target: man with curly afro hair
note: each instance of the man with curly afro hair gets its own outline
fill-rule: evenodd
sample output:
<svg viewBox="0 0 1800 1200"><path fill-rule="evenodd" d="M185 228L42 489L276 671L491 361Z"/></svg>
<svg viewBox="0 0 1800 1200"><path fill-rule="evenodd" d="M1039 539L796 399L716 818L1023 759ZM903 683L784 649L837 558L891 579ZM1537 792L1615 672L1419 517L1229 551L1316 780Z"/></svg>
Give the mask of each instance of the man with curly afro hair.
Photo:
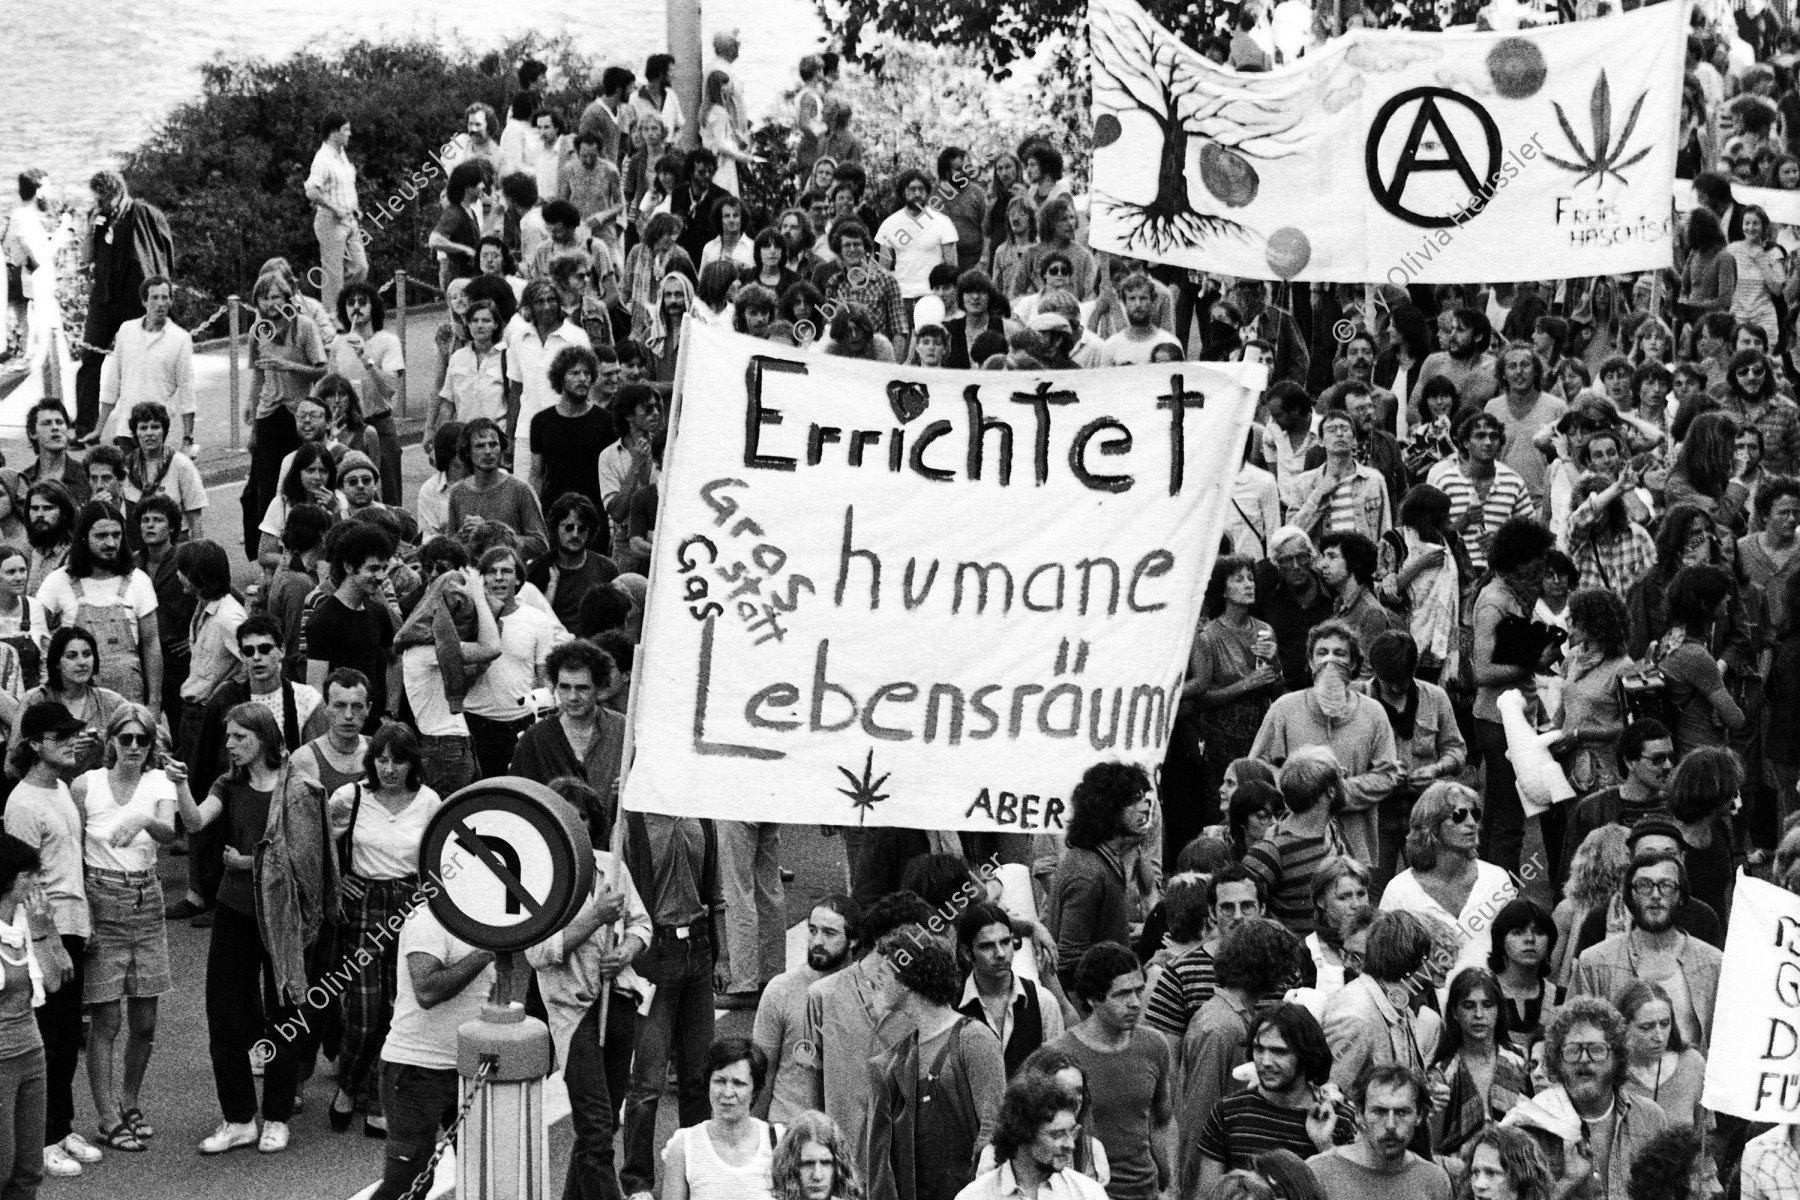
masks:
<svg viewBox="0 0 1800 1200"><path fill-rule="evenodd" d="M1130 893L1135 863L1142 859L1145 866L1160 862L1160 846L1152 850L1147 839L1155 819L1154 787L1142 766L1114 761L1090 765L1071 794L1064 853L1049 884L1045 923L1056 932L1058 973L1065 992L1078 990L1074 977L1081 957L1092 946L1107 942L1130 944Z"/></svg>
<svg viewBox="0 0 1800 1200"><path fill-rule="evenodd" d="M1710 1200L1722 1193L1718 1172L1699 1133L1689 1125L1667 1128L1645 1145L1632 1162L1627 1193L1629 1200Z"/></svg>
<svg viewBox="0 0 1800 1200"><path fill-rule="evenodd" d="M871 1194L951 1200L973 1181L981 1148L991 1141L1006 1086L1006 1070L1000 1040L986 1025L963 1016L952 1007L961 994L960 976L953 944L941 935L907 925L884 938L881 951L893 969L886 993L890 1017L906 1021L915 1031L869 1061L870 1088L866 1161Z"/></svg>
<svg viewBox="0 0 1800 1200"><path fill-rule="evenodd" d="M902 889L883 896L864 907L859 944L864 953L855 963L810 985L806 1003L806 1032L795 1048L796 1059L809 1061L812 1069L812 1093L807 1107L826 1112L842 1130L862 1131L869 1098L869 1061L914 1031L911 1021L895 1013L880 1023L878 1039L876 1014L884 1011L893 967L887 956L872 951L900 928L921 933L934 916L930 906L915 893Z"/></svg>

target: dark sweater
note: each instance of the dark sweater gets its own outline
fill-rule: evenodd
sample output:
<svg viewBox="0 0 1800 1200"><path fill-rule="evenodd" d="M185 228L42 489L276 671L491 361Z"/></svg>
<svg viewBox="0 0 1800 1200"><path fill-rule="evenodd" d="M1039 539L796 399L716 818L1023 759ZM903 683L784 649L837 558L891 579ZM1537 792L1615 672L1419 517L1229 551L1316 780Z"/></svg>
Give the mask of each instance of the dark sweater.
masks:
<svg viewBox="0 0 1800 1200"><path fill-rule="evenodd" d="M1059 979L1067 990L1073 990L1075 971L1084 952L1097 943L1111 941L1123 946L1130 946L1127 882L1119 860L1097 851L1070 847L1059 863L1050 885L1046 924L1057 942Z"/></svg>

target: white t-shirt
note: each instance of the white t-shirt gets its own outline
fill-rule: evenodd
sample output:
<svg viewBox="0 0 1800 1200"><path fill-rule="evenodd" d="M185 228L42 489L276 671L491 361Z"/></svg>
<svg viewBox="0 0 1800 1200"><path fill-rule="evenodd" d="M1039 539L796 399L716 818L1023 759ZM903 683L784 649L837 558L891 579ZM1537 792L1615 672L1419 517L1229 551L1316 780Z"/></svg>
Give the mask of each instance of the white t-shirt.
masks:
<svg viewBox="0 0 1800 1200"><path fill-rule="evenodd" d="M75 584L66 567L52 572L40 587L37 598L42 604L47 615L65 625L74 625L81 603L94 607L128 607L138 619L154 614L159 606L151 578L141 570L134 569L129 576L98 579L91 577L81 580L81 595L77 596Z"/></svg>
<svg viewBox="0 0 1800 1200"><path fill-rule="evenodd" d="M309 685L304 683L293 683L296 719L299 731L303 733L307 722L322 702L321 692ZM281 690L278 686L274 691L263 694L251 693L250 702L258 703L269 709L280 726L284 718L284 703Z"/></svg>
<svg viewBox="0 0 1800 1200"><path fill-rule="evenodd" d="M353 810L356 814L356 826L351 839L351 871L364 880L392 880L411 876L419 872L419 851L426 825L444 802L431 787L420 785L410 805L395 814L373 796L366 784L344 784L330 798L331 837L334 843L350 828ZM363 788L362 804L356 804L357 788Z"/></svg>
<svg viewBox="0 0 1800 1200"><path fill-rule="evenodd" d="M172 454L167 470L163 473L156 491L173 499L184 513L205 509L209 502L203 478L194 464L185 454L178 451ZM126 498L135 505L143 499L142 490L127 481L125 491Z"/></svg>
<svg viewBox="0 0 1800 1200"><path fill-rule="evenodd" d="M945 246L955 247L959 238L954 223L947 217L928 206L916 216L904 208L883 220L875 237L877 244L894 252L894 273L903 298L910 300L930 293L929 278L932 269L945 261L942 252Z"/></svg>
<svg viewBox="0 0 1800 1200"><path fill-rule="evenodd" d="M113 794L108 771L97 768L81 777L86 783L85 809L84 866L127 873L154 870L158 860L155 840L146 832L140 832L124 847L112 846L110 838L126 812L153 816L162 802L175 803L176 787L161 769L143 773L135 791L127 803L121 805Z"/></svg>
<svg viewBox="0 0 1800 1200"><path fill-rule="evenodd" d="M1106 367L1150 364L1155 348L1161 345L1171 345L1179 348L1181 344L1175 336L1157 326L1152 326L1152 337L1141 341L1130 339L1128 329L1119 331L1103 342L1096 357L1094 367Z"/></svg>
<svg viewBox="0 0 1800 1200"><path fill-rule="evenodd" d="M549 385L548 371L559 351L570 347L590 348L590 339L583 329L566 319L546 338L540 338L536 329L521 313L515 314L505 330L504 339L508 352L507 372L509 380L520 385L521 391L515 451L517 461L526 461L530 451L530 426L532 418L540 411L557 403L559 395Z"/></svg>
<svg viewBox="0 0 1800 1200"><path fill-rule="evenodd" d="M749 268L755 265L753 239L741 233L731 249L731 261L741 268ZM724 252L721 238L713 238L702 247L702 257L699 267L702 271L710 263L720 260Z"/></svg>
<svg viewBox="0 0 1800 1200"><path fill-rule="evenodd" d="M536 676L552 648L570 636L557 618L521 603L514 611L501 619L501 653L468 691L465 700L465 710L491 720L512 722L527 715L519 701L537 685Z"/></svg>
<svg viewBox="0 0 1800 1200"><path fill-rule="evenodd" d="M465 737L469 734L466 721L462 713L452 713L449 707L435 650L430 644L409 647L402 654L403 679L419 735L436 737Z"/></svg>
<svg viewBox="0 0 1800 1200"><path fill-rule="evenodd" d="M497 980L494 964L487 965L463 990L427 1010L418 1005L408 958L413 953L426 953L443 965L452 965L475 952L475 948L448 933L430 912L428 905L415 905L403 925L398 941L399 967L392 1021L382 1050L382 1061L439 1070L455 1069L457 1062L457 1031L462 1024L478 1018ZM460 870L475 869L472 856L462 855Z"/></svg>

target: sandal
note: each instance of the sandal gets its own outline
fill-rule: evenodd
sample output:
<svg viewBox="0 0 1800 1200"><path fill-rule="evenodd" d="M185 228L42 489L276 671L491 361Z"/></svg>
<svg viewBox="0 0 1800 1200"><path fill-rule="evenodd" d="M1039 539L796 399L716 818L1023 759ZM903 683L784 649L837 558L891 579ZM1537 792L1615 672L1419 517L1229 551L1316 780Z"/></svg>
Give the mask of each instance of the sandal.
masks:
<svg viewBox="0 0 1800 1200"><path fill-rule="evenodd" d="M119 1151L136 1153L146 1151L148 1147L144 1141L134 1130L129 1121L121 1117L120 1121L109 1130L104 1124L98 1126L101 1139L105 1146Z"/></svg>
<svg viewBox="0 0 1800 1200"><path fill-rule="evenodd" d="M135 1107L123 1110L121 1118L139 1138L147 1140L155 1136L155 1130L145 1120L140 1108Z"/></svg>

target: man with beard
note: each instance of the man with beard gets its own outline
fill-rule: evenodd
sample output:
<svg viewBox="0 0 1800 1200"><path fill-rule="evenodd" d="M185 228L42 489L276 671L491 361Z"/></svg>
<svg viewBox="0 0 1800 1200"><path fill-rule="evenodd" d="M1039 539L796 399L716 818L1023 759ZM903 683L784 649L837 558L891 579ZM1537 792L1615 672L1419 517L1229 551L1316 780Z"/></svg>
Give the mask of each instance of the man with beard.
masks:
<svg viewBox="0 0 1800 1200"><path fill-rule="evenodd" d="M1009 913L989 901L970 906L957 921L957 935L963 958L971 965L957 1010L967 1017L985 1023L1000 1038L1008 1077L1013 1076L1033 1051L1064 1033L1063 1015L1057 999L1013 969L1013 958L1018 942Z"/></svg>
<svg viewBox="0 0 1800 1200"><path fill-rule="evenodd" d="M1308 637L1312 628L1331 616L1335 600L1315 570L1316 555L1311 540L1304 531L1290 524L1277 529L1270 540L1270 559L1256 563L1257 601L1252 614L1272 627L1277 641L1278 655L1288 689L1304 689L1312 683L1312 673L1307 660Z"/></svg>
<svg viewBox="0 0 1800 1200"><path fill-rule="evenodd" d="M1331 1053L1316 1019L1307 1008L1285 1002L1258 1014L1252 1023L1249 1038L1250 1060L1256 1073L1248 1088L1219 1100L1197 1140L1200 1159L1198 1195L1210 1196L1225 1172L1253 1168L1256 1155L1284 1149L1304 1158L1350 1142L1357 1136L1354 1111L1322 1090L1330 1075Z"/></svg>
<svg viewBox="0 0 1800 1200"><path fill-rule="evenodd" d="M1707 1052L1723 956L1721 951L1677 926L1675 911L1689 898L1689 881L1684 863L1676 855L1640 852L1627 871L1622 888L1632 927L1581 953L1576 963L1572 992L1614 1001L1635 980L1662 983L1670 996L1674 1020L1685 1044L1703 1054Z"/></svg>
<svg viewBox="0 0 1800 1200"><path fill-rule="evenodd" d="M686 186L676 188L670 199L670 211L685 222L676 242L687 253L691 262L699 263L706 244L720 234L712 216L718 200L732 195L727 189L713 182L718 166L717 154L703 146L697 146L686 154Z"/></svg>
<svg viewBox="0 0 1800 1200"><path fill-rule="evenodd" d="M1436 376L1446 376L1456 385L1460 401L1464 407L1480 407L1495 395L1499 387L1493 356L1487 352L1494 336L1487 316L1473 309L1461 308L1454 311L1449 335L1445 338L1443 350L1432 353L1425 360L1410 398L1415 410L1423 408L1423 384Z"/></svg>
<svg viewBox="0 0 1800 1200"><path fill-rule="evenodd" d="M1641 1149L1667 1127L1667 1118L1654 1099L1633 1095L1625 1085L1629 1075L1626 1022L1612 1004L1591 994L1572 996L1549 1022L1545 1037L1544 1065L1554 1086L1522 1100L1502 1120L1502 1124L1524 1130L1541 1149L1550 1169L1553 1195L1582 1200L1626 1200L1632 1164Z"/></svg>
<svg viewBox="0 0 1800 1200"><path fill-rule="evenodd" d="M1080 1122L1081 1100L1052 1076L1030 1072L1011 1080L997 1118L993 1146L996 1168L983 1174L959 1194L956 1200L1041 1200L1106 1200L1106 1189L1073 1166L1077 1139L1087 1136Z"/></svg>
<svg viewBox="0 0 1800 1200"><path fill-rule="evenodd" d="M102 169L88 183L95 199L87 256L92 282L82 340L89 348L84 350L76 382L77 411L82 434L94 429L99 415L104 354L125 322L146 315L141 290L146 278L173 275L173 243L168 220L158 208L132 197L120 173Z"/></svg>
<svg viewBox="0 0 1800 1200"><path fill-rule="evenodd" d="M1275 921L1260 917L1244 920L1223 940L1216 962L1217 991L1196 1013L1178 1048L1182 1079L1177 1127L1180 1131L1178 1196L1207 1194L1197 1188L1203 1166L1198 1137L1206 1129L1222 1097L1237 1089L1233 1073L1251 1057L1249 1033L1257 1007L1284 992L1301 951L1295 937Z"/></svg>
<svg viewBox="0 0 1800 1200"><path fill-rule="evenodd" d="M1374 371L1378 356L1377 344L1373 334L1359 327L1344 345L1341 357L1343 368L1343 383L1360 383L1372 387L1374 382ZM1326 395L1334 390L1327 389Z"/></svg>
<svg viewBox="0 0 1800 1200"><path fill-rule="evenodd" d="M1643 819L1657 815L1668 817L1667 801L1663 793L1672 774L1676 760L1671 733L1661 721L1648 717L1625 726L1616 744L1617 761L1625 777L1619 784L1590 793L1574 807L1565 830L1563 864L1557 878L1568 879L1573 855L1591 831L1613 823L1632 829Z"/></svg>
<svg viewBox="0 0 1800 1200"><path fill-rule="evenodd" d="M527 573L527 582L536 586L549 602L554 614L570 632L581 630L580 615L585 598L594 589L611 582L621 573L614 560L591 547L595 537L605 532L596 506L587 496L570 492L561 494L549 508L549 522L556 545L556 553L539 558Z"/></svg>
<svg viewBox="0 0 1800 1200"><path fill-rule="evenodd" d="M27 492L25 501L27 538L31 551L26 594L35 596L47 578L66 563L71 544L76 505L67 488L54 480L32 484Z"/></svg>
<svg viewBox="0 0 1800 1200"><path fill-rule="evenodd" d="M816 1048L807 1038L807 1010L809 991L813 983L843 970L859 947L861 906L848 895L836 894L822 898L813 908L807 920L807 950L805 962L770 979L756 1010L752 1040L767 1055L770 1086L763 1088L755 1110L756 1116L789 1126L812 1105Z"/></svg>
<svg viewBox="0 0 1800 1200"><path fill-rule="evenodd" d="M1103 343L1094 366L1099 367L1142 365L1151 362L1154 350L1161 345L1180 347L1179 340L1152 320L1157 294L1149 277L1141 272L1133 272L1119 284L1119 294L1128 324Z"/></svg>
<svg viewBox="0 0 1800 1200"><path fill-rule="evenodd" d="M137 567L124 547L125 518L119 510L98 500L84 506L74 527L66 565L48 575L37 594L52 625L79 625L95 636L99 646L99 668L94 682L150 709L153 714L162 710L162 657L157 596L151 578Z"/></svg>
<svg viewBox="0 0 1800 1200"><path fill-rule="evenodd" d="M1554 425L1567 411L1567 405L1556 396L1543 390L1547 374L1543 361L1529 345L1511 345L1500 354L1500 374L1505 390L1489 400L1483 410L1503 423L1505 438L1501 456L1525 481L1541 520L1548 516L1548 464L1535 439L1546 427Z"/></svg>
<svg viewBox="0 0 1800 1200"><path fill-rule="evenodd" d="M1359 1077L1354 1092L1354 1104L1362 1119L1362 1135L1356 1142L1319 1153L1306 1161L1324 1194L1335 1200L1449 1200L1452 1188L1444 1168L1408 1149L1429 1113L1430 1103L1424 1077L1410 1067L1392 1064L1370 1067Z"/></svg>
<svg viewBox="0 0 1800 1200"><path fill-rule="evenodd" d="M70 452L71 438L68 415L59 401L46 400L27 410L24 423L27 438L36 456L34 461L19 471L19 480L26 487L42 482L58 482L67 488L77 508L92 496L87 474L81 459Z"/></svg>
<svg viewBox="0 0 1800 1200"><path fill-rule="evenodd" d="M1685 862L1687 846L1681 827L1670 814L1662 813L1644 817L1631 827L1627 837L1627 854L1630 859L1656 854L1672 856ZM1724 945L1725 926L1714 909L1703 900L1690 896L1674 910L1674 927L1722 950ZM1575 955L1597 946L1612 935L1608 927L1611 905L1596 906L1580 927L1574 949Z"/></svg>

